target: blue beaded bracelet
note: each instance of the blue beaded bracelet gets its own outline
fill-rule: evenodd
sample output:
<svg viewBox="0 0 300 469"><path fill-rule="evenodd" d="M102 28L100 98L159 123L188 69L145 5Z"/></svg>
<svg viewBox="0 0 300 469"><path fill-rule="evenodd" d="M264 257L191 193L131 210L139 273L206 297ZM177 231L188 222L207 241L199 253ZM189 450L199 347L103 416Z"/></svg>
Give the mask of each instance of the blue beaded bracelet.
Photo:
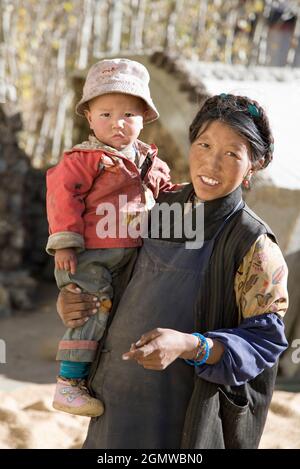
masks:
<svg viewBox="0 0 300 469"><path fill-rule="evenodd" d="M205 344L205 354L202 360L200 361L190 360L184 359L185 362L191 365L195 366L199 366L205 363L209 357L210 351L209 345L207 340L206 337L199 333L195 332L196 333L192 333L192 335L196 336L201 342Z"/></svg>

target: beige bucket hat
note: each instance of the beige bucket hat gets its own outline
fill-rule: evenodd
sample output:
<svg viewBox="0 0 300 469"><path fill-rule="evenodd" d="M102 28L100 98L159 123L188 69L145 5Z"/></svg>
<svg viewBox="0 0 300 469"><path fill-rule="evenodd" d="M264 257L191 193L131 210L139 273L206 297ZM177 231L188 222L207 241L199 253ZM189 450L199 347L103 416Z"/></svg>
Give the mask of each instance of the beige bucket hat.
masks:
<svg viewBox="0 0 300 469"><path fill-rule="evenodd" d="M149 86L150 77L146 68L140 63L132 60L120 58L108 59L102 60L94 64L90 69L87 75L83 90L83 95L81 99L77 104L75 109L77 114L84 117L85 104L93 98L109 93L124 93L139 97L145 101L148 107L148 111L145 118L144 123L150 123L158 118L159 114L151 98Z"/></svg>

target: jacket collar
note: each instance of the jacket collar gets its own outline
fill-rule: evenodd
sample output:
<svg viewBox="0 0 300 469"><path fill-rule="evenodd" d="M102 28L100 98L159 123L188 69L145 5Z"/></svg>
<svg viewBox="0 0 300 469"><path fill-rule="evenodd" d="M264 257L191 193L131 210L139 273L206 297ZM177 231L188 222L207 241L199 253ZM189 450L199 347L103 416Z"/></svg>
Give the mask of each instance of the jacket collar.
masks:
<svg viewBox="0 0 300 469"><path fill-rule="evenodd" d="M213 223L217 221L226 217L236 206L242 198L242 190L240 185L239 187L229 194L221 198L215 199L211 201L198 202L204 204L204 214L206 223ZM192 183L186 185L179 191L177 191L179 198L185 202L193 202L197 200L197 199Z"/></svg>
<svg viewBox="0 0 300 469"><path fill-rule="evenodd" d="M121 152L110 146L105 144L99 140L93 135L89 135L88 140L74 146L72 150L84 150L93 151L102 150L107 152L116 156L124 156ZM157 147L154 145L149 145L139 140L134 141L134 145L138 152L139 156L139 165L141 166L145 159L148 155L152 160L157 153Z"/></svg>
<svg viewBox="0 0 300 469"><path fill-rule="evenodd" d="M205 202L201 202L204 206L204 225L199 226L199 229L204 229L204 239L208 240L214 237L214 236L222 225L227 217L234 209L238 205L242 198L242 191L240 186L236 190L224 197L210 201ZM195 196L193 185L190 183L185 185L178 191L165 192L160 194L157 200L158 205L163 203L172 204L178 201L181 205L189 203L188 210L191 210L191 202ZM192 219L196 221L195 217L196 215L196 207L192 211ZM183 236L183 238L177 242L187 241ZM187 213L184 207L182 213ZM245 205L243 204L241 208Z"/></svg>
<svg viewBox="0 0 300 469"><path fill-rule="evenodd" d="M203 202L204 206L204 239L211 239L218 230L225 220L228 215L234 210L242 199L242 190L240 185L239 187L229 194L221 198L210 201ZM194 191L192 189L192 196L193 198Z"/></svg>
<svg viewBox="0 0 300 469"><path fill-rule="evenodd" d="M210 225L215 223L219 220L222 220L227 217L232 210L238 205L242 198L242 190L240 186L231 193L221 198L210 201L204 202L204 210L205 224Z"/></svg>

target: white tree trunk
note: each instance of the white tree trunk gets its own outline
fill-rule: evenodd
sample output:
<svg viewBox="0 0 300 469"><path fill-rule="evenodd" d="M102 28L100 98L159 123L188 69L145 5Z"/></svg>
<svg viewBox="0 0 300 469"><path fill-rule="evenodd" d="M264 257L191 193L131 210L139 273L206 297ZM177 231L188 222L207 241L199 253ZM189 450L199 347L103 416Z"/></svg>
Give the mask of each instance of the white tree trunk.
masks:
<svg viewBox="0 0 300 469"><path fill-rule="evenodd" d="M111 54L118 54L121 48L122 29L123 9L123 0L112 0L112 8L110 18L110 24L109 26L111 30L111 34L109 40L109 45L110 43L109 49Z"/></svg>
<svg viewBox="0 0 300 469"><path fill-rule="evenodd" d="M77 65L79 69L84 69L88 66L89 52L89 46L92 34L93 17L94 11L94 0L84 0L84 19L81 31L80 42L80 49L78 61Z"/></svg>
<svg viewBox="0 0 300 469"><path fill-rule="evenodd" d="M107 4L106 0L95 0L94 26L93 56L97 58L101 56L101 52L105 49L106 37L108 24L106 16L107 14Z"/></svg>
<svg viewBox="0 0 300 469"><path fill-rule="evenodd" d="M227 32L225 46L225 63L232 63L232 54L235 35L236 24L238 19L239 11L238 6L239 2L240 1L236 0L233 2L231 2L231 8L227 18L226 26Z"/></svg>
<svg viewBox="0 0 300 469"><path fill-rule="evenodd" d="M300 37L300 5L297 9L297 18L295 26L293 35L291 41L290 48L287 57L287 65L293 66L292 65L294 64L296 55L297 49L299 45Z"/></svg>
<svg viewBox="0 0 300 469"><path fill-rule="evenodd" d="M183 4L183 0L173 0L170 4L169 17L166 32L165 49L171 51L175 49L176 47L176 33L178 18L179 16L182 12Z"/></svg>
<svg viewBox="0 0 300 469"><path fill-rule="evenodd" d="M272 0L265 0L265 5L263 13L260 16L257 22L254 33L252 49L250 64L254 65L258 64L262 65L267 63L267 41L269 29L267 25L267 19L270 15L272 4Z"/></svg>

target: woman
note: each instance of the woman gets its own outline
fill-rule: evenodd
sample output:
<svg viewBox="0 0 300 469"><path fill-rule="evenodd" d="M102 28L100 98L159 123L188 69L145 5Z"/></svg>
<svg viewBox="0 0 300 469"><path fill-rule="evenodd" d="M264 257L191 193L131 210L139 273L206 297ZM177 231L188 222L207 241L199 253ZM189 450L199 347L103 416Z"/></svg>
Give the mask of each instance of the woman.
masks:
<svg viewBox="0 0 300 469"><path fill-rule="evenodd" d="M145 239L133 271L129 269L121 278L114 308L118 304L97 364L90 378L90 388L105 404L105 413L100 419L92 419L84 448L257 448L260 440L273 390L278 358L287 346L282 318L287 308L287 268L272 231L242 201L241 185L248 187L253 173L267 166L272 159L273 139L264 110L255 102L245 97L222 94L208 99L196 116L190 128L190 168L192 183L176 193L167 193L160 197L160 202L190 204L193 208L204 207L204 225L196 228L204 231L204 245L198 249L186 249L185 238L163 238L161 226L159 239ZM90 296L85 294L76 295L63 291L58 302L58 311L69 328L82 323L84 316L89 315L95 304ZM120 301L120 295L126 284L126 289Z"/></svg>

